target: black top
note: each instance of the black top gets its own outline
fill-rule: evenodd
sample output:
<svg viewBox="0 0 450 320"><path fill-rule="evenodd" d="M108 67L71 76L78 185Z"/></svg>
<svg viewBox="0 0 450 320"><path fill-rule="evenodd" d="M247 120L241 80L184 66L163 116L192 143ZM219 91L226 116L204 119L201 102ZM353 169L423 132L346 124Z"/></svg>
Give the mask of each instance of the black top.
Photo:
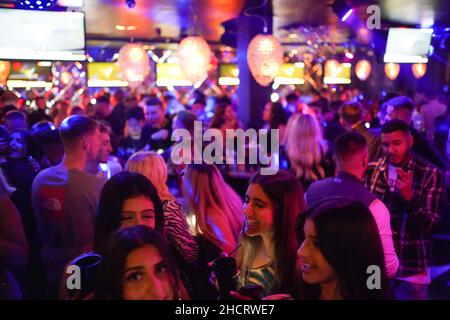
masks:
<svg viewBox="0 0 450 320"><path fill-rule="evenodd" d="M210 284L209 279L212 271L212 268L208 266L208 263L219 257L221 253L221 250L206 239L202 237L197 237L196 239L199 245L198 258L196 262L190 266L188 277L190 282L187 286L191 300L217 300L218 296L218 292L213 285Z"/></svg>
<svg viewBox="0 0 450 320"><path fill-rule="evenodd" d="M122 137L124 133L125 124L126 118L126 108L124 104L120 103L115 107L114 108L111 113L106 119L111 126L112 130L117 137Z"/></svg>
<svg viewBox="0 0 450 320"><path fill-rule="evenodd" d="M166 122L163 126L159 128L155 128L148 124L143 127L141 135L142 142L146 145L148 144L150 150L156 151L159 149L165 150L169 148L172 144L171 138L172 130L172 120L166 116ZM169 133L167 139L156 140L151 138L152 135L162 129L166 129Z"/></svg>
<svg viewBox="0 0 450 320"><path fill-rule="evenodd" d="M143 143L142 139L137 140L133 139L130 137L125 137L119 142L117 155L123 165L127 160L128 160L130 156L141 149L145 146Z"/></svg>
<svg viewBox="0 0 450 320"><path fill-rule="evenodd" d="M34 125L36 123L43 120L52 121L51 117L47 115L43 109L37 109L39 110L32 111L32 112L28 114L28 118L30 127Z"/></svg>

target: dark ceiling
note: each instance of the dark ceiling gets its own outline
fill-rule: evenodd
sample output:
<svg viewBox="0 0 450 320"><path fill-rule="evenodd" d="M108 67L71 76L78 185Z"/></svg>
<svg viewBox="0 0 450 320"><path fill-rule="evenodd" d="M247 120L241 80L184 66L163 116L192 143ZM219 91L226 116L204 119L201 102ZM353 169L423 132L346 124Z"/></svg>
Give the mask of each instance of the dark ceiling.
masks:
<svg viewBox="0 0 450 320"><path fill-rule="evenodd" d="M84 0L88 38L95 39L131 38L152 39L157 37L156 29L160 27L162 38L178 38L182 29L188 34L198 33L211 41L218 41L224 31L221 22L237 17L244 7L246 0L136 0L137 6L132 9L127 7L124 0ZM359 8L359 12L364 11L368 4L379 3L383 19L398 23L417 25L423 23L449 26L450 22L449 10L450 12L449 0L381 0L377 1L361 0L348 0L347 2ZM343 26L330 7L334 0L272 0L274 19L274 28L275 34L282 28L294 25L308 25L317 26L322 25ZM0 0L0 4L14 2L11 0Z"/></svg>

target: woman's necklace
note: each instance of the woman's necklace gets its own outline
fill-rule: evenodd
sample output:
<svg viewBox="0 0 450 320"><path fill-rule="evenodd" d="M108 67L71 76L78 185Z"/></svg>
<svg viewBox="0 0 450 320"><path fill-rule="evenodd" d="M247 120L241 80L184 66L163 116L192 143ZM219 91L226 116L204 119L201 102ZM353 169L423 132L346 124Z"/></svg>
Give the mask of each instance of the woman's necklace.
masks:
<svg viewBox="0 0 450 320"><path fill-rule="evenodd" d="M268 251L265 245L263 243L263 247L266 258L266 264L268 264L272 262L273 260L273 259L272 255L268 254Z"/></svg>

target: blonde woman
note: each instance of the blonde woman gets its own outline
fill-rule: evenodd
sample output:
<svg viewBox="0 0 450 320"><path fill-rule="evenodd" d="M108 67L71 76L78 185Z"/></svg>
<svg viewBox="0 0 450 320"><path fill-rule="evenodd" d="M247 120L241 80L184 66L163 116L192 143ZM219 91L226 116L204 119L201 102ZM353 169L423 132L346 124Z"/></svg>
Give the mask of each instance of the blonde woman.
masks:
<svg viewBox="0 0 450 320"><path fill-rule="evenodd" d="M173 244L188 263L192 263L196 260L198 252L198 246L193 235L189 231L185 214L183 213L182 206L177 202L175 198L170 192L166 183L168 176L166 164L161 156L154 152L150 151L142 151L134 154L129 158L125 165L125 171L140 173L149 179L155 187L163 203L164 215L164 233L172 244Z"/></svg>
<svg viewBox="0 0 450 320"><path fill-rule="evenodd" d="M186 203L191 211L191 226L196 234L200 237L204 238L223 252L230 252L236 247L239 236L243 226L244 217L241 210L243 203L238 195L224 180L220 172L216 166L204 164L195 165L191 164L187 168L183 178L183 192L186 199Z"/></svg>
<svg viewBox="0 0 450 320"><path fill-rule="evenodd" d="M301 183L305 190L313 182L317 180L334 175L332 163L325 156L328 148L326 142L323 138L320 126L315 117L307 114L295 114L289 119L286 130L285 148L287 157L290 164L291 170Z"/></svg>

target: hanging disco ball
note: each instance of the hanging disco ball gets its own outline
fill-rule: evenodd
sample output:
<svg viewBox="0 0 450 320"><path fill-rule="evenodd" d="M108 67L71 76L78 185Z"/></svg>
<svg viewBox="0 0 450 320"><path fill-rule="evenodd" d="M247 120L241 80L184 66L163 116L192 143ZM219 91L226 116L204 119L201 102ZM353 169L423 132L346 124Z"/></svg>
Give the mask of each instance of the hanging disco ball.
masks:
<svg viewBox="0 0 450 320"><path fill-rule="evenodd" d="M128 81L130 87L136 87L143 82L150 72L150 68L149 59L147 52L143 49L142 45L137 43L128 43L121 48L119 52L118 65L120 70L120 74L123 80Z"/></svg>
<svg viewBox="0 0 450 320"><path fill-rule="evenodd" d="M194 36L190 36L183 39L180 43L178 53L181 69L185 78L192 82L192 84L196 84L196 83L204 80L207 76L210 65L212 54L209 45L202 37Z"/></svg>
<svg viewBox="0 0 450 320"><path fill-rule="evenodd" d="M27 9L38 10L46 10L56 6L57 2L57 0L20 0L16 2L18 3L20 7Z"/></svg>
<svg viewBox="0 0 450 320"><path fill-rule="evenodd" d="M250 71L257 83L262 86L267 86L271 84L278 73L279 68L283 61L283 49L280 43L273 35L263 34L259 34L252 39L249 44L247 54L247 59Z"/></svg>

